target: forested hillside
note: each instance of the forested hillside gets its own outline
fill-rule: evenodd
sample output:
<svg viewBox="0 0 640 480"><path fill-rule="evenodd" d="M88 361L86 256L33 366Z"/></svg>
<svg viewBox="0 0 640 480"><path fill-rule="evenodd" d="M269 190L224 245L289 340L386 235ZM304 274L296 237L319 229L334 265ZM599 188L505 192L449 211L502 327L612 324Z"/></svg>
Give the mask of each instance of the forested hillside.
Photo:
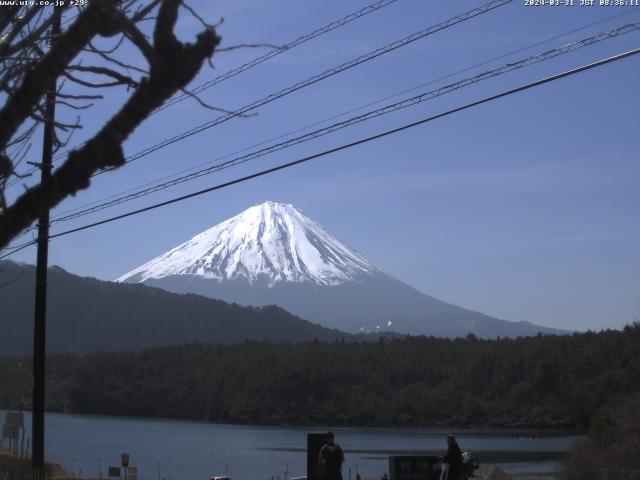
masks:
<svg viewBox="0 0 640 480"><path fill-rule="evenodd" d="M640 470L640 406L640 394L635 394L613 399L609 404L597 411L592 419L587 436L574 444L566 458L561 472L563 480L601 480L605 478L609 480L627 480L635 478Z"/></svg>
<svg viewBox="0 0 640 480"><path fill-rule="evenodd" d="M276 306L245 307L191 294L180 295L141 285L119 284L71 274L58 267L51 267L48 276L47 335L47 348L49 352L82 354L109 351L130 351L153 347L180 345L192 342L229 343L241 342L246 339L263 341L311 341L316 338L327 341L350 337L346 333L322 327L302 319ZM33 350L33 335L35 266L0 261L0 356L28 355Z"/></svg>
<svg viewBox="0 0 640 480"><path fill-rule="evenodd" d="M427 337L382 340L376 343L335 343L275 344L248 342L236 345L195 345L152 349L136 353L109 353L85 356L53 355L48 359L48 401L52 408L84 413L185 418L222 422L285 424L406 425L472 425L566 427L585 428L596 409L613 399L640 390L640 324L621 331L486 341L473 338L452 340ZM0 359L0 407L16 404L20 388L26 398L30 393L30 360L23 358L19 372L17 359Z"/></svg>

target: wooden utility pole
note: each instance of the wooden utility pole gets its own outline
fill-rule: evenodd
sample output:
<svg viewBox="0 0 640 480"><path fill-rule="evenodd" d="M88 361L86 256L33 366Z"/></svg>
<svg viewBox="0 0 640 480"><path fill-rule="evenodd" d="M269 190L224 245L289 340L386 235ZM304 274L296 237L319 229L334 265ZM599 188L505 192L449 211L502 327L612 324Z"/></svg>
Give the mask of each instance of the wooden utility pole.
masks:
<svg viewBox="0 0 640 480"><path fill-rule="evenodd" d="M34 331L33 372L34 381L33 386L32 415L32 458L33 480L45 480L44 443L45 383L46 331L46 306L48 255L49 225L49 208L44 206L38 221L38 232ZM45 186L49 184L51 179L53 148L54 125L56 99L57 82L55 78L47 91L45 105L45 119L43 139L43 145L41 169L41 184ZM54 7L50 44L55 42L60 32L62 8Z"/></svg>

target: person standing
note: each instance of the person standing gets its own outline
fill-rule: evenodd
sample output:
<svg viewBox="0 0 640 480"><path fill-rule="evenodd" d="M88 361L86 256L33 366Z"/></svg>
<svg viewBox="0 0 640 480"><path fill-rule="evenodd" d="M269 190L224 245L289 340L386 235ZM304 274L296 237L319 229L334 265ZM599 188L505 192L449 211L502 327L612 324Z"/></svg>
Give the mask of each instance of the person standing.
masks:
<svg viewBox="0 0 640 480"><path fill-rule="evenodd" d="M334 435L332 432L328 432L326 438L326 442L321 448L319 454L319 464L323 473L321 477L322 480L342 480L342 474L341 469L345 459L343 451L339 445L334 442Z"/></svg>
<svg viewBox="0 0 640 480"><path fill-rule="evenodd" d="M447 454L441 458L442 462L447 464L447 480L458 480L461 472L462 462L462 452L456 441L455 437L451 433L447 437L447 443L448 445Z"/></svg>

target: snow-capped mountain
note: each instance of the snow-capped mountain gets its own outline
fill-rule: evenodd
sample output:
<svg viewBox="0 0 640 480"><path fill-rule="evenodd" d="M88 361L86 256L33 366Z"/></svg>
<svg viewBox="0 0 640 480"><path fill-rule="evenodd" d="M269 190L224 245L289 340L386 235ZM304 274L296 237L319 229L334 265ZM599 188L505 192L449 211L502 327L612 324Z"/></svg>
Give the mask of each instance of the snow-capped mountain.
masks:
<svg viewBox="0 0 640 480"><path fill-rule="evenodd" d="M374 274L377 270L370 262L338 240L292 205L272 202L267 202L253 207L197 235L190 240L155 258L119 278L117 282L143 282L150 279L158 279L174 275L191 275L221 281L233 281L242 278L253 284L259 280L267 282L270 287L279 282L309 283L322 286L337 285L354 280L364 274Z"/></svg>
<svg viewBox="0 0 640 480"><path fill-rule="evenodd" d="M244 305L261 306L275 304L303 318L324 326L350 332L392 331L402 333L444 336L463 336L470 333L483 337L530 335L554 330L529 323L504 321L450 304L429 296L381 271L361 255L341 242L319 225L290 204L267 202L251 208L197 235L193 238L120 277L117 282L142 283L178 293L194 293Z"/></svg>

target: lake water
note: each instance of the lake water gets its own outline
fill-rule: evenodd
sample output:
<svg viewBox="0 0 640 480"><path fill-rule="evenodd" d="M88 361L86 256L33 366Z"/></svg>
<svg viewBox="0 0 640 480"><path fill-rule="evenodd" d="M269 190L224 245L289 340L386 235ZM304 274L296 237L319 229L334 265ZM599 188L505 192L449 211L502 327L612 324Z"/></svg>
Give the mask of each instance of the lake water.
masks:
<svg viewBox="0 0 640 480"><path fill-rule="evenodd" d="M130 453L130 465L138 466L138 480L208 480L211 476L228 474L234 480L279 480L306 475L306 433L327 431L316 428L246 426L213 424L195 422L48 413L46 417L46 457L63 465L69 472L78 476L98 478L101 472L106 479L108 466L119 466L121 452ZM557 459L580 437L565 432L496 430L492 429L470 430L453 430L462 449L472 451L481 463L493 463L513 474L543 473L552 472L557 466ZM445 435L450 431L429 428L341 428L331 428L346 454L346 462L343 468L344 480L354 479L357 472L365 478L379 478L387 470L388 454L440 453L446 451ZM26 436L30 437L30 414L25 414Z"/></svg>

